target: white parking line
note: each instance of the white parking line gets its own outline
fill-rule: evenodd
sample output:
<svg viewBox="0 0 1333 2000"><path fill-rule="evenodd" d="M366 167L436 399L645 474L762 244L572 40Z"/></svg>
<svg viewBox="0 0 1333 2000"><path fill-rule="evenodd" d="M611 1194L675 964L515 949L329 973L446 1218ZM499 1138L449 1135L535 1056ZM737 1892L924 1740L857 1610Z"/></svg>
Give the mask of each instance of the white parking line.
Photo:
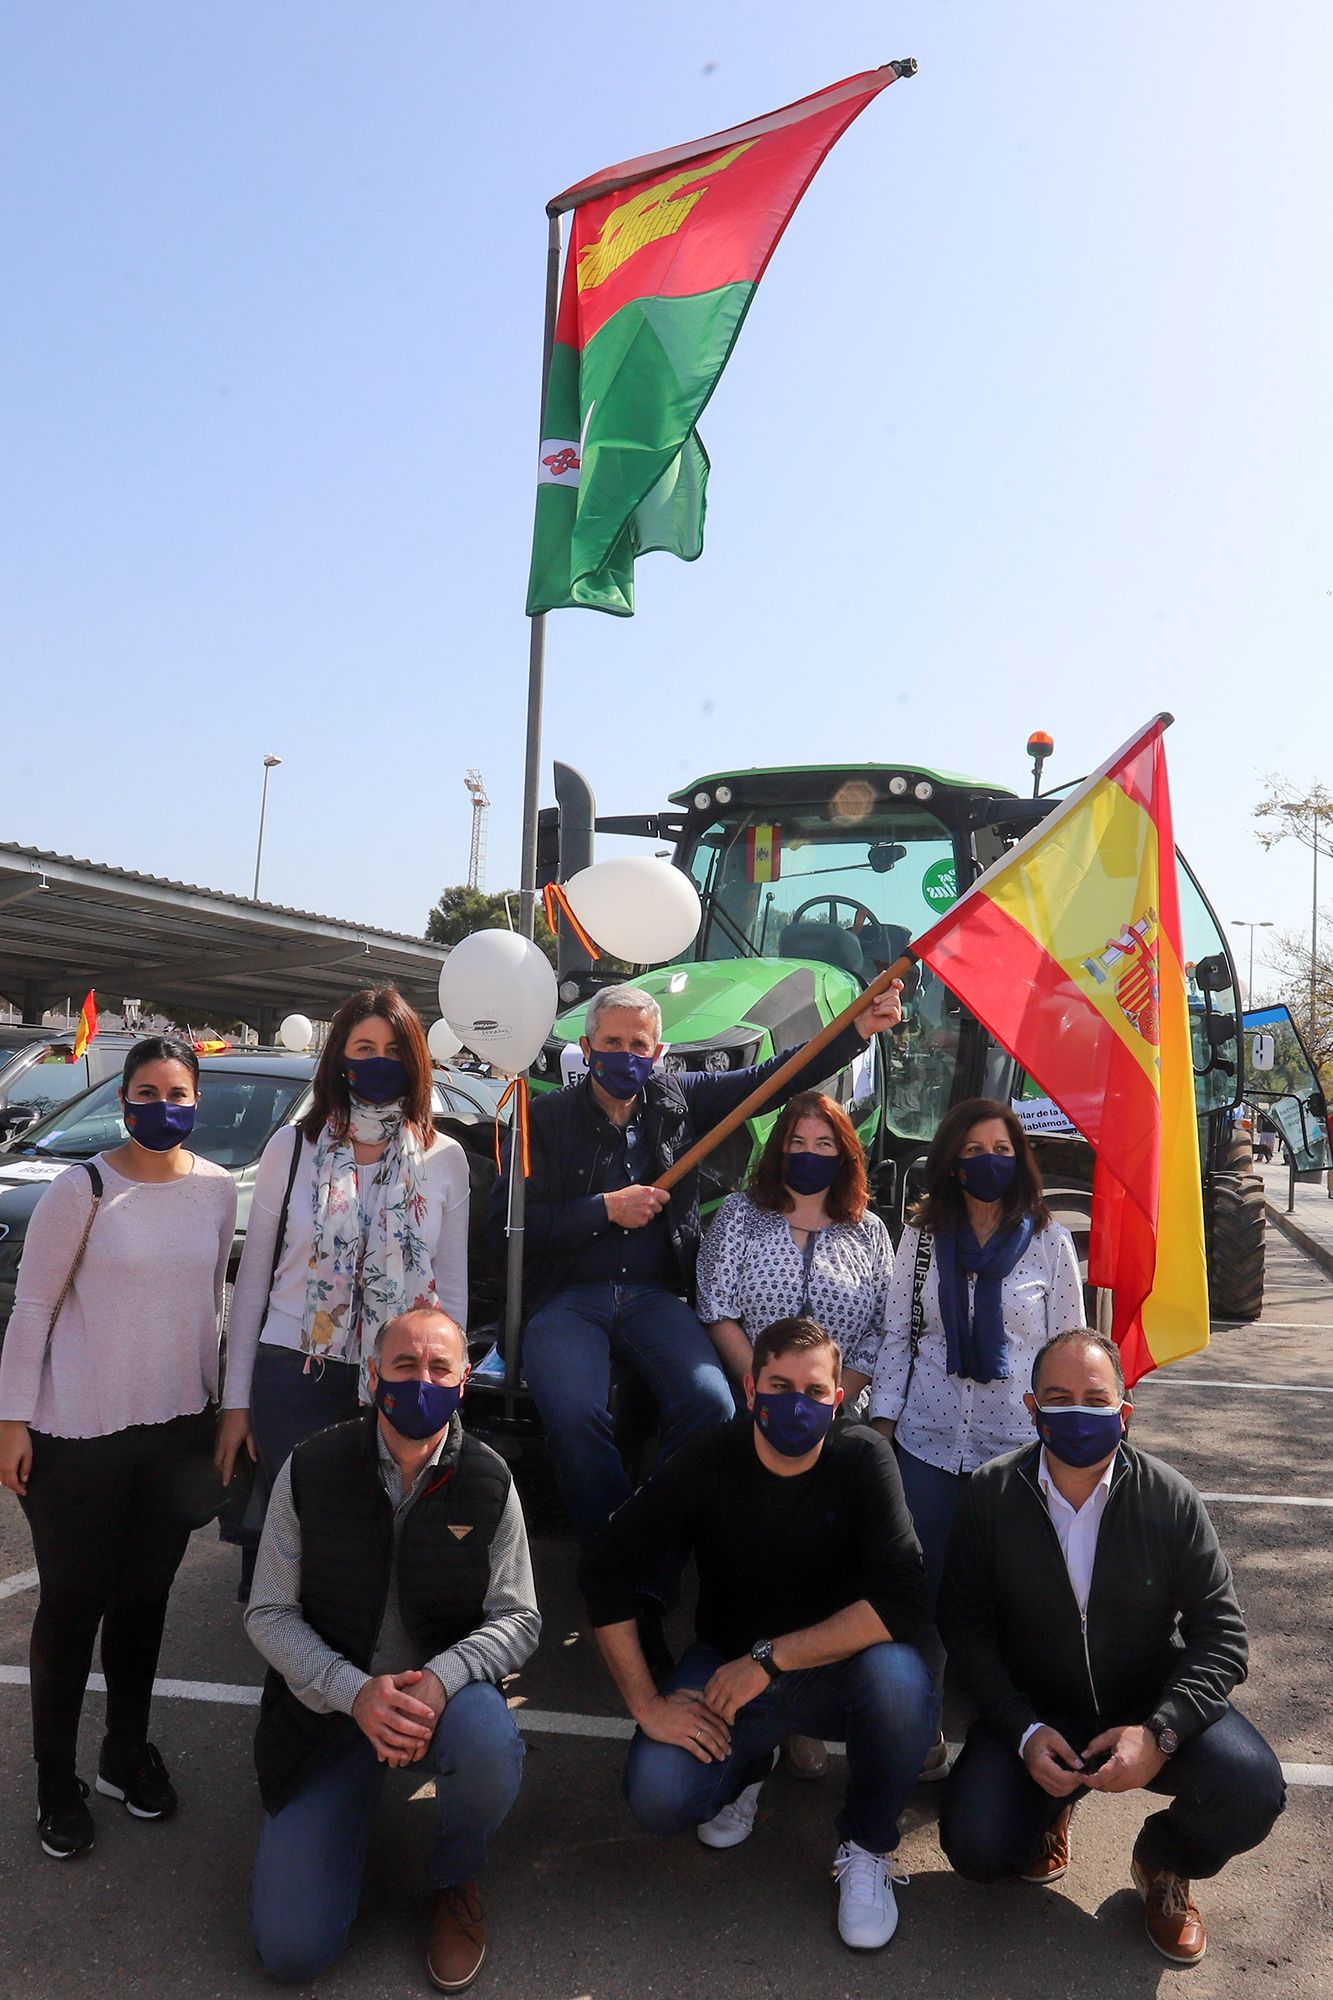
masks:
<svg viewBox="0 0 1333 2000"><path fill-rule="evenodd" d="M1333 1508L1333 1498L1294 1496L1289 1497L1272 1494L1253 1494L1214 1492L1202 1492L1199 1497L1206 1503L1226 1503L1248 1505L1262 1505L1284 1507Z"/></svg>
<svg viewBox="0 0 1333 2000"><path fill-rule="evenodd" d="M34 1568L27 1571L14 1574L0 1581L0 1600L37 1586L39 1578L38 1570Z"/></svg>
<svg viewBox="0 0 1333 2000"><path fill-rule="evenodd" d="M1176 1376L1169 1368L1157 1371L1134 1386L1143 1388L1148 1382L1173 1384L1177 1386L1204 1387L1237 1390L1251 1390L1263 1392L1316 1393L1333 1395L1333 1385L1305 1385L1282 1383L1242 1382L1209 1378L1188 1378Z"/></svg>

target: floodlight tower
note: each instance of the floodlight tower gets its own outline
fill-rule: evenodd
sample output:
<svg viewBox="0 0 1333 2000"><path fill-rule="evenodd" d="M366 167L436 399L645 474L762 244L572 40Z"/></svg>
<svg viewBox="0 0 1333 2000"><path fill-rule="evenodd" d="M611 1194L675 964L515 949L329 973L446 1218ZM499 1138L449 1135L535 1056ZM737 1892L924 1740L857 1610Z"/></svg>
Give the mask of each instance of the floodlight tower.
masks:
<svg viewBox="0 0 1333 2000"><path fill-rule="evenodd" d="M467 887L474 889L481 889L484 874L486 813L490 803L480 772L474 768L466 772L464 783L472 798L472 823L467 881Z"/></svg>

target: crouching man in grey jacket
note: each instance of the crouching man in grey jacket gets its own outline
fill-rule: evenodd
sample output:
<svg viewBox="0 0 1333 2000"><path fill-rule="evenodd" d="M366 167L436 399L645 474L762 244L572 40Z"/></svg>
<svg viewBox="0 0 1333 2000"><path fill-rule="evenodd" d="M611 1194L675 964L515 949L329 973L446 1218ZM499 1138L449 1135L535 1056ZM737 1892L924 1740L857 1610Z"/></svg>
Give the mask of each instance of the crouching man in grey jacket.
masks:
<svg viewBox="0 0 1333 2000"><path fill-rule="evenodd" d="M1228 1565L1198 1493L1180 1474L1124 1441L1131 1408L1116 1347L1084 1329L1057 1335L1037 1356L1026 1401L1039 1435L1032 1445L992 1461L973 1475L956 1518L939 1606L940 1632L978 1711L949 1786L941 1817L941 1845L955 1870L980 1882L1011 1874L1049 1885L1067 1872L1072 1808L1090 1791L1152 1790L1172 1802L1144 1822L1133 1850L1132 1877L1145 1902L1147 1937L1172 1962L1192 1965L1204 1955L1207 1934L1191 1893L1191 1878L1208 1877L1264 1840L1285 1804L1281 1769L1269 1746L1227 1700L1247 1669L1246 1633Z"/></svg>
<svg viewBox="0 0 1333 2000"><path fill-rule="evenodd" d="M442 1310L408 1311L382 1328L368 1372L375 1403L363 1416L303 1440L278 1476L270 1502L245 1627L269 1665L254 1748L265 1817L254 1870L252 1930L264 1968L280 1980L309 1981L343 1953L357 1912L372 1822L386 1769L418 1765L435 1779L437 1834L427 1870L437 1893L427 1947L427 1971L443 1992L461 1991L477 1976L487 1946L477 1887L489 1843L518 1794L523 1748L499 1684L534 1652L540 1629L523 1516L504 1460L462 1430L457 1410L468 1372L464 1334Z"/></svg>

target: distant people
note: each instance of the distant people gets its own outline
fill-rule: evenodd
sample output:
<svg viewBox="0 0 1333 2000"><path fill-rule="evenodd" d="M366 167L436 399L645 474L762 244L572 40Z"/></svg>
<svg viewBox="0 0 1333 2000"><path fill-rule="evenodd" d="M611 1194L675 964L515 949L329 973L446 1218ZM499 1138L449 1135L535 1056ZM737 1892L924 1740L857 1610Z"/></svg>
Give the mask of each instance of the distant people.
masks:
<svg viewBox="0 0 1333 2000"><path fill-rule="evenodd" d="M922 1548L930 1613L934 1613L952 1522L968 1480L980 1465L1025 1441L1031 1429L1023 1400L1034 1356L1055 1332L1083 1323L1084 1309L1077 1255L1069 1232L1050 1218L1033 1149L1011 1109L997 1101L973 1098L952 1108L941 1122L926 1158L924 1194L910 1212L897 1252L887 1308L885 1337L874 1369L869 1418L884 1435L896 1440L904 1490ZM949 1753L940 1729L925 1778L947 1777ZM945 1659L933 1634L926 1646L940 1697Z"/></svg>
<svg viewBox="0 0 1333 2000"><path fill-rule="evenodd" d="M622 1363L649 1388L661 1416L661 1451L667 1456L695 1431L731 1417L735 1403L714 1349L691 1305L700 1232L697 1171L690 1172L668 1193L651 1183L785 1060L790 1050L755 1067L726 1072L658 1071L662 1017L656 999L640 988L603 988L590 1000L581 1044L590 1072L577 1086L536 1096L531 1115L532 1166L525 1211L523 1372L541 1415L560 1492L580 1542L587 1545L632 1489L615 1437L609 1404L612 1365ZM773 1099L775 1108L853 1061L871 1034L897 1024L901 1010L897 983ZM508 1198L508 1163L490 1204L489 1226L497 1252L503 1248Z"/></svg>
<svg viewBox="0 0 1333 2000"><path fill-rule="evenodd" d="M297 1127L283 1126L269 1140L259 1164L228 1326L227 1368L216 1458L228 1481L239 1449L257 1457L266 1491L297 1442L313 1432L353 1416L370 1399L369 1360L378 1331L407 1309L439 1304L459 1325L466 1326L469 1177L466 1156L456 1141L434 1130L431 1105L431 1062L420 1018L395 989L359 990L343 1002L332 1021L313 1081L313 1104Z"/></svg>
<svg viewBox="0 0 1333 2000"><path fill-rule="evenodd" d="M893 1247L885 1223L871 1211L862 1146L844 1108L825 1094L805 1091L790 1100L777 1120L744 1191L724 1200L704 1235L698 1265L698 1309L730 1378L738 1385L751 1369L754 1340L774 1320L808 1313L838 1342L843 1355L842 1387L848 1404L854 1404L872 1375L884 1331L884 1317L893 1264Z"/></svg>
<svg viewBox="0 0 1333 2000"><path fill-rule="evenodd" d="M0 1481L20 1498L32 1535L41 1590L29 1647L40 1844L55 1859L72 1858L92 1848L96 1829L75 1759L80 1716L99 1625L107 1713L95 1787L143 1821L173 1813L178 1800L164 1762L148 1735L151 1697L171 1587L194 1525L207 1515L217 1386L219 1321L236 1215L236 1185L226 1170L187 1150L199 1098L199 1064L192 1050L173 1038L153 1037L135 1043L125 1059L120 1095L127 1142L59 1174L42 1194L29 1224L0 1365Z"/></svg>
<svg viewBox="0 0 1333 2000"><path fill-rule="evenodd" d="M252 1927L264 1969L284 1982L313 1980L345 1952L359 1905L371 1829L386 1769L418 1767L435 1782L435 1841L426 1867L435 1893L426 1951L428 1976L446 1993L470 1986L485 1957L486 1933L478 1889L490 1842L518 1795L524 1749L500 1686L536 1649L540 1627L522 1511L504 1461L462 1429L457 1410L469 1372L462 1328L437 1307L401 1314L379 1329L367 1369L375 1408L302 1442L277 1477L266 1520L245 1628L269 1667L254 1746L265 1814L254 1867Z"/></svg>
<svg viewBox="0 0 1333 2000"><path fill-rule="evenodd" d="M1268 1745L1227 1699L1247 1670L1245 1630L1229 1567L1198 1493L1177 1471L1127 1444L1131 1408L1117 1350L1101 1336L1082 1330L1060 1334L1036 1357L1026 1402L1037 1437L977 1472L958 1511L940 1603L940 1620L949 1653L979 1711L944 1797L940 1840L954 1869L980 1882L1011 1874L1049 1885L1070 1866L1070 1816L1087 1792L1153 1791L1172 1803L1143 1822L1132 1851L1131 1876L1144 1901L1147 1936L1175 1964L1194 1965L1204 1956L1207 1935L1190 1887L1265 1839L1285 1804L1281 1768Z"/></svg>
<svg viewBox="0 0 1333 2000"><path fill-rule="evenodd" d="M837 1344L810 1318L774 1322L758 1336L744 1384L747 1413L694 1437L618 1510L581 1562L580 1578L603 1655L636 1725L623 1781L630 1810L646 1830L667 1835L692 1827L705 1846L738 1846L753 1830L762 1785L778 1745L793 1732L846 1743L847 1792L838 1823L839 1933L849 1947L872 1950L887 1943L898 1923L892 1871L902 1807L917 1778L933 1729L929 1674L914 1643L924 1617L924 1578L893 1452L867 1428L830 1426L841 1397ZM644 1656L635 1621L642 1603L659 1590L663 1551L678 1574L692 1556L698 1571L696 1639L659 1693Z"/></svg>

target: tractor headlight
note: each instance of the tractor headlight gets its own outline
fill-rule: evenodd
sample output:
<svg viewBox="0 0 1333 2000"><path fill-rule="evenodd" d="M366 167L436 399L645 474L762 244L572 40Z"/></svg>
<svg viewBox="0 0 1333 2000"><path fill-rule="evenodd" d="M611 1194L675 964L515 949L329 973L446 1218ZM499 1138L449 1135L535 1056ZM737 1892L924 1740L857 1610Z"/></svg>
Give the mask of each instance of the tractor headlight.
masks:
<svg viewBox="0 0 1333 2000"><path fill-rule="evenodd" d="M715 797L717 804L724 807L729 805L732 801L733 795L731 787L720 783L716 788Z"/></svg>
<svg viewBox="0 0 1333 2000"><path fill-rule="evenodd" d="M716 1074L728 1071L731 1066L728 1050L717 1048L708 1050L704 1055L703 1066L706 1072Z"/></svg>
<svg viewBox="0 0 1333 2000"><path fill-rule="evenodd" d="M713 803L711 795L706 791L701 790L694 795L693 802L695 808L700 811L707 811Z"/></svg>
<svg viewBox="0 0 1333 2000"><path fill-rule="evenodd" d="M662 1057L662 1065L665 1071L670 1074L679 1074L689 1069L685 1056L669 1052Z"/></svg>
<svg viewBox="0 0 1333 2000"><path fill-rule="evenodd" d="M892 796L901 797L908 792L908 781L903 775L895 775L889 779L887 789Z"/></svg>
<svg viewBox="0 0 1333 2000"><path fill-rule="evenodd" d="M934 787L929 781L921 780L916 783L913 789L915 798L923 802L929 800L933 795Z"/></svg>

